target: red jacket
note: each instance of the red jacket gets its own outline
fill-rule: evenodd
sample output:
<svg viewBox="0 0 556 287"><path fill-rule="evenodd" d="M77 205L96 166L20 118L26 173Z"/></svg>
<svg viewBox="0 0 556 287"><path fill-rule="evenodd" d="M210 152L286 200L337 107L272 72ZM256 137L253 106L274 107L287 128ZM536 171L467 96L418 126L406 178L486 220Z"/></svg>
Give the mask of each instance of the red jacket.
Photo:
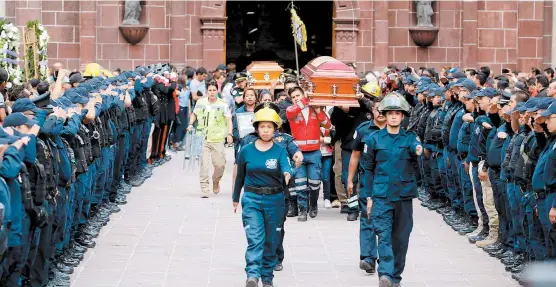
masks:
<svg viewBox="0 0 556 287"><path fill-rule="evenodd" d="M314 108L309 107L309 118L306 123L302 110L308 105L309 100L305 97L301 103L293 105L287 108L286 113L287 118L290 123L291 132L296 144L299 146L301 151L315 151L320 149L320 128L321 126L328 129L332 126L326 113L322 110L317 114Z"/></svg>

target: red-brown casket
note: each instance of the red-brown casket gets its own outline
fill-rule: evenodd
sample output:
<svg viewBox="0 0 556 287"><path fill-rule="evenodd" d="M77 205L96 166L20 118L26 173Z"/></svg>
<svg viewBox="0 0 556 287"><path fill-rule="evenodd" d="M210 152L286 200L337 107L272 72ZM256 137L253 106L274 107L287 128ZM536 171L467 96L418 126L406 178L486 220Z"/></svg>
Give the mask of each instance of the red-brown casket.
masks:
<svg viewBox="0 0 556 287"><path fill-rule="evenodd" d="M301 77L300 81L302 86L307 92L310 99L310 105L317 106L346 106L359 107L359 103L355 97L356 93L359 89L359 78L355 73L353 69L342 62L332 57L324 56L314 59L301 69Z"/></svg>

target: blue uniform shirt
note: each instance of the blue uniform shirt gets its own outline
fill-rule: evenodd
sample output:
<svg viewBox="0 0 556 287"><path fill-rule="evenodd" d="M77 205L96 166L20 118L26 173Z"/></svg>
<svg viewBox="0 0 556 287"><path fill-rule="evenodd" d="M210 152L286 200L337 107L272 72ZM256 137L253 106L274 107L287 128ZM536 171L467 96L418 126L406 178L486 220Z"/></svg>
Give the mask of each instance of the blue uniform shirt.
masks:
<svg viewBox="0 0 556 287"><path fill-rule="evenodd" d="M549 145L546 146L546 154L547 160L544 166L544 173L543 178L546 188L552 190L556 189L556 140L552 140ZM556 198L552 204L552 208L556 208Z"/></svg>
<svg viewBox="0 0 556 287"><path fill-rule="evenodd" d="M458 136L462 126L464 122L462 118L465 112L465 110L463 106L459 106L458 111L455 115L450 128L449 135L449 146L448 144L449 149L453 151L457 151L458 147Z"/></svg>
<svg viewBox="0 0 556 287"><path fill-rule="evenodd" d="M466 155L469 151L469 145L471 138L471 127L470 123L463 121L463 122L460 129L458 133L458 139L457 148L458 154L465 153Z"/></svg>
<svg viewBox="0 0 556 287"><path fill-rule="evenodd" d="M236 181L234 185L233 202L239 202L241 190L244 186L259 187L269 187L282 188L284 183L283 173L287 172L291 174L291 170L286 150L275 143L268 151L260 151L256 148L254 143L245 146L240 152L238 156Z"/></svg>
<svg viewBox="0 0 556 287"><path fill-rule="evenodd" d="M487 139L487 160L489 167L496 168L501 168L503 151L503 147L506 142L506 138L502 138L498 137L498 132L505 132L506 129L505 124L496 129L494 127L489 134L489 139Z"/></svg>
<svg viewBox="0 0 556 287"><path fill-rule="evenodd" d="M474 123L470 123L470 139L468 153L466 160L467 163L480 161L479 160L480 152L480 146L479 148L480 143L481 129L476 122L472 122Z"/></svg>
<svg viewBox="0 0 556 287"><path fill-rule="evenodd" d="M364 183L362 194L370 194L374 198L384 199L390 201L398 201L402 199L410 199L417 196L417 186L414 165L416 158L415 150L417 146L422 144L414 132L407 132L401 128L399 134L390 134L386 128L371 134L365 143L364 152L366 155L366 162L364 166L365 184Z"/></svg>

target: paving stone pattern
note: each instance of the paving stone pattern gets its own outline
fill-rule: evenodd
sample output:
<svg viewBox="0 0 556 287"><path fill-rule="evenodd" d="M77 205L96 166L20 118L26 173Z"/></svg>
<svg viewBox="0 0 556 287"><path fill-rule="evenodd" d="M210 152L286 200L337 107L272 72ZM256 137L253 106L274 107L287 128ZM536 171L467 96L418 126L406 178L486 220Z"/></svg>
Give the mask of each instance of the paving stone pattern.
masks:
<svg viewBox="0 0 556 287"><path fill-rule="evenodd" d="M84 260L72 276L72 287L112 286L195 287L226 287L245 286L244 259L246 240L242 226L240 210L234 215L231 198L231 178L233 162L232 149L227 149L228 160L221 193L201 200L197 171L182 170L181 152L164 165L155 169L153 177L138 188L134 188L121 212L113 215L97 240L97 246L87 252ZM359 222L347 222L338 209L325 210L320 202L319 216L304 223L289 219L286 223L286 258L283 271L275 273L275 285L279 287L308 287L313 286L336 287L378 286L377 275L368 275L358 269L359 253ZM426 210L415 199L414 206L414 224L402 286L480 286L491 287L517 286L501 263L467 242L465 238L452 231L437 213Z"/></svg>

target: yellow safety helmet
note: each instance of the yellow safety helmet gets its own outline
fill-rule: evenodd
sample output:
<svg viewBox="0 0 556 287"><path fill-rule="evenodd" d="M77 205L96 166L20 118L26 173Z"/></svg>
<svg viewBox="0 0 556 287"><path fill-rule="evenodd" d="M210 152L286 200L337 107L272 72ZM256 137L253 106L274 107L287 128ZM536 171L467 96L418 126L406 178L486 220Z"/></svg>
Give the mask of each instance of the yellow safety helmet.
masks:
<svg viewBox="0 0 556 287"><path fill-rule="evenodd" d="M368 82L361 88L361 90L365 95L373 97L380 97L382 94L380 87L376 83Z"/></svg>
<svg viewBox="0 0 556 287"><path fill-rule="evenodd" d="M279 109L277 105L269 102L264 102L266 103L261 103L256 106L254 110L255 114L254 113L253 124L254 128L257 129L258 123L261 122L273 122L277 128L281 128L282 121L279 115Z"/></svg>
<svg viewBox="0 0 556 287"><path fill-rule="evenodd" d="M86 65L85 70L83 74L84 77L97 77L101 75L101 73L102 69L100 65L96 63L90 63Z"/></svg>

